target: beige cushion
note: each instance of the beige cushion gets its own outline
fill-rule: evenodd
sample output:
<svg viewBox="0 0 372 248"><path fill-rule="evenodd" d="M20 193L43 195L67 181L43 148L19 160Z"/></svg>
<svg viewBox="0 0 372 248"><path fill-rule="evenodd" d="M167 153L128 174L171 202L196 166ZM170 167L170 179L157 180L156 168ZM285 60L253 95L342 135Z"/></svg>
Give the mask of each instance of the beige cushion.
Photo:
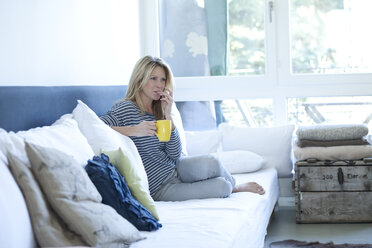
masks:
<svg viewBox="0 0 372 248"><path fill-rule="evenodd" d="M60 219L49 205L46 199L27 164L12 154L9 154L9 165L13 175L22 191L27 204L31 219L34 232L39 245L43 247L48 246L67 246L86 245L79 236L69 230L63 221Z"/></svg>
<svg viewBox="0 0 372 248"><path fill-rule="evenodd" d="M101 203L102 199L96 188L89 178L86 172L73 157L66 154L56 149L44 147L26 142L26 151L32 165L32 170L42 189L51 205L61 218L66 222L70 229L81 235L85 242L92 246L106 246L119 247L124 244L128 244L136 241L142 239L140 232L130 223L121 216L111 207Z"/></svg>

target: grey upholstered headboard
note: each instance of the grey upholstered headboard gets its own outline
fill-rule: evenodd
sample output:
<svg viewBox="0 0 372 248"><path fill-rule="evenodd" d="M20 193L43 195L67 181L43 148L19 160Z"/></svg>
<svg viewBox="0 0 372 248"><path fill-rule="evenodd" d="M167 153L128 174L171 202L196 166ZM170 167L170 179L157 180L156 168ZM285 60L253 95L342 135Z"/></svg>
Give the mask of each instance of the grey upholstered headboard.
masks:
<svg viewBox="0 0 372 248"><path fill-rule="evenodd" d="M50 125L62 115L71 112L76 105L78 98L84 102L100 116L106 113L118 99L124 98L127 86L0 86L0 127L8 131L13 131L26 130L35 127Z"/></svg>

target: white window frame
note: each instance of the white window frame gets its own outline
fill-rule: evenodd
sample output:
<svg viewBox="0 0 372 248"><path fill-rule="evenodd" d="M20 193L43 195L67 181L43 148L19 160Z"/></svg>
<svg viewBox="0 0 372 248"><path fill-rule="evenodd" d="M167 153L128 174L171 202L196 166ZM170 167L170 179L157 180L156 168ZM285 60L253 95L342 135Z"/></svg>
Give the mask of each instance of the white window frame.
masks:
<svg viewBox="0 0 372 248"><path fill-rule="evenodd" d="M337 74L317 75L309 74L295 75L291 74L291 70L289 51L290 53L289 16L289 2L288 0L265 0L265 58L266 64L265 75L194 77L175 77L176 86L175 97L176 101L189 101L235 99L256 98L269 98L273 99L274 116L274 125L282 125L287 124L287 98L294 97L341 96L364 96L368 95L372 96L372 73L356 74ZM140 4L142 21L141 25L143 43L142 44L142 55L160 56L159 35L158 0L141 0ZM272 1L275 7L272 13L272 22L269 21L269 10L268 5Z"/></svg>

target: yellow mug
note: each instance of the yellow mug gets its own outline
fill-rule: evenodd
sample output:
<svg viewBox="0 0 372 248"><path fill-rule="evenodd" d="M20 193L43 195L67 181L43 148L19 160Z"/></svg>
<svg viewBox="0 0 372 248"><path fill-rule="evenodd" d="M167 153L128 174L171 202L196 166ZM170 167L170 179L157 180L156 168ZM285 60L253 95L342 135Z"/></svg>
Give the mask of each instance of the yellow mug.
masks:
<svg viewBox="0 0 372 248"><path fill-rule="evenodd" d="M166 142L170 140L171 132L171 124L172 126L171 120L157 120L156 122L156 126L157 130L156 134L160 142Z"/></svg>

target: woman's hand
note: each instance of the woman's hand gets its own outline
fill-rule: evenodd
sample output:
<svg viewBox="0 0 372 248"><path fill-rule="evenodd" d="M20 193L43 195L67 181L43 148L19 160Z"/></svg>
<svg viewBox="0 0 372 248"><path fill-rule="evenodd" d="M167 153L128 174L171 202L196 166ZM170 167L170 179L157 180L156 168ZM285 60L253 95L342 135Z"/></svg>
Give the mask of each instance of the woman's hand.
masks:
<svg viewBox="0 0 372 248"><path fill-rule="evenodd" d="M160 98L163 111L165 118L171 120L171 113L172 105L174 100L173 99L173 93L169 88L165 88L163 92L160 93L161 97Z"/></svg>
<svg viewBox="0 0 372 248"><path fill-rule="evenodd" d="M156 131L156 128L155 121L144 121L135 126L134 127L134 135L131 136L154 136Z"/></svg>

